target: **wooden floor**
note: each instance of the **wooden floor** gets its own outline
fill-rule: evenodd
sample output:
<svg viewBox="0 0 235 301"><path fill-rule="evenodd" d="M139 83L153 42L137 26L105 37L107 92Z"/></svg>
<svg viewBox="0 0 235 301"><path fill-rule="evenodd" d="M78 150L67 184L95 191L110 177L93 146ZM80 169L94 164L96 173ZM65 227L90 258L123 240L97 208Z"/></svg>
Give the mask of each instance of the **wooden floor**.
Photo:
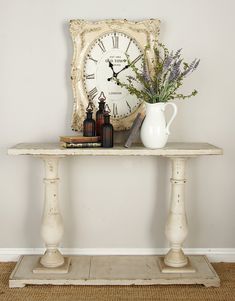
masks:
<svg viewBox="0 0 235 301"><path fill-rule="evenodd" d="M213 266L221 280L221 286L217 288L213 287L207 288L201 285L171 285L167 286L163 285L129 286L60 286L47 285L33 286L29 285L24 288L9 288L9 277L14 268L17 263L0 263L0 301L69 301L127 301L131 300L136 301L169 301L188 301L192 300L199 301L235 301L235 263L214 263Z"/></svg>

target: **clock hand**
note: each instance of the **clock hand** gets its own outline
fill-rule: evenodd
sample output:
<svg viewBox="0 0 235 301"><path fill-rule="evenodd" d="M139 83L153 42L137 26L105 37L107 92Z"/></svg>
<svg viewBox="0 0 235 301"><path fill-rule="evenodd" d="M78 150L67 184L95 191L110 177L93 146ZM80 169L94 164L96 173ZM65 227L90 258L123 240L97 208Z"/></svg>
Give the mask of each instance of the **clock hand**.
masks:
<svg viewBox="0 0 235 301"><path fill-rule="evenodd" d="M108 78L107 80L109 81L113 79L114 78L118 79L117 78L118 74L130 67L130 66L135 64L141 59L143 55L142 54L140 55L133 60L130 64L124 66L119 72L115 72L113 68L113 64L109 61L109 66L112 70L113 72L113 76ZM118 85L120 84L118 83L117 83Z"/></svg>
<svg viewBox="0 0 235 301"><path fill-rule="evenodd" d="M107 62L109 62L109 66L111 69L113 73L113 76L108 78L107 80L109 81L114 78L117 78L117 75L113 68L113 64L109 61Z"/></svg>
<svg viewBox="0 0 235 301"><path fill-rule="evenodd" d="M109 65L109 66L113 72L114 75L115 73L113 67L113 65L108 59Z"/></svg>
<svg viewBox="0 0 235 301"><path fill-rule="evenodd" d="M107 80L110 81L115 78L117 79L118 74L122 71L128 68L130 66L128 65L125 66L118 72L117 73L113 71L113 76L108 78ZM119 85L120 85L119 81L117 80L116 84Z"/></svg>
<svg viewBox="0 0 235 301"><path fill-rule="evenodd" d="M118 74L124 70L128 68L129 68L130 65L127 65L123 67L120 71L116 73L116 78Z"/></svg>
<svg viewBox="0 0 235 301"><path fill-rule="evenodd" d="M128 68L132 65L133 65L138 61L140 60L143 55L140 55L129 64L125 66L118 72L117 72L115 77L117 77L118 74L124 70Z"/></svg>
<svg viewBox="0 0 235 301"><path fill-rule="evenodd" d="M136 64L137 62L138 61L142 58L143 54L140 55L133 60L129 65L130 66Z"/></svg>
<svg viewBox="0 0 235 301"><path fill-rule="evenodd" d="M128 65L124 66L120 71L116 73L113 68L113 64L109 61L109 66L112 70L113 72L113 76L108 78L107 80L109 81L113 79L113 78L117 78L117 75L122 71L128 68L130 66ZM118 83L117 83L118 85L120 84Z"/></svg>

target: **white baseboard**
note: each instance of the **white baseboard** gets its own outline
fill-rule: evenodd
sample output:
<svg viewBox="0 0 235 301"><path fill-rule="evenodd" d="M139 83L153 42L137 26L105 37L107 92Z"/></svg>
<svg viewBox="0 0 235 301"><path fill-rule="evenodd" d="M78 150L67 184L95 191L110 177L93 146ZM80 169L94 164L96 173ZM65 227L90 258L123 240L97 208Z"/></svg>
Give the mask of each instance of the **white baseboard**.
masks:
<svg viewBox="0 0 235 301"><path fill-rule="evenodd" d="M68 255L162 255L167 253L168 249L169 248L109 248L60 248L62 253ZM185 254L190 255L206 255L211 262L235 262L235 248L184 248ZM11 261L17 261L21 255L28 255L43 254L45 248L0 248L0 261L4 262Z"/></svg>

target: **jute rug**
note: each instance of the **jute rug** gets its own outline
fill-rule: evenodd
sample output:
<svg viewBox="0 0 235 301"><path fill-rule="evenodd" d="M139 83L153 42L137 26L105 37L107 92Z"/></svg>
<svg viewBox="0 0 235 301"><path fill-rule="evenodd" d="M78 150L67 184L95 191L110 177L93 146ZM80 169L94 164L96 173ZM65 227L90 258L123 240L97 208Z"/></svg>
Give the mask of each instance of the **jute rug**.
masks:
<svg viewBox="0 0 235 301"><path fill-rule="evenodd" d="M204 286L196 285L189 285L153 286L27 286L24 288L20 288L8 289L8 281L10 274L16 263L0 263L0 301L49 301L109 301L126 300L141 301L139 300L148 301L156 300L165 301L169 300L174 301L189 301L193 300L202 301L206 300L221 301L226 301L235 300L235 263L214 263L213 266L217 272L221 280L221 286L218 288L205 288Z"/></svg>

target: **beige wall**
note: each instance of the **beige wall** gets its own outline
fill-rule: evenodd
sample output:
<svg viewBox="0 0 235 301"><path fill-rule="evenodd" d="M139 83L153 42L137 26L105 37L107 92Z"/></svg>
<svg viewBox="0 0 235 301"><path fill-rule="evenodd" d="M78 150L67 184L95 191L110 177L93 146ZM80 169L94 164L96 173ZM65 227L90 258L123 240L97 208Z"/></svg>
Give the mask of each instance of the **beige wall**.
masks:
<svg viewBox="0 0 235 301"><path fill-rule="evenodd" d="M147 18L158 18L162 20L161 31L161 40L171 48L176 49L183 47L184 58L190 61L195 57L201 58L200 68L185 82L184 93L196 87L200 93L193 99L177 102L179 112L172 128L171 140L208 142L224 148L224 156L205 157L191 160L188 165L187 208L190 232L185 246L193 248L235 248L234 236L235 190L234 180L235 152L235 95L234 91L235 83L235 1L177 0L114 1L108 0L92 1L0 0L0 145L0 177L1 181L0 208L0 248L43 247L39 234L43 197L43 165L40 160L29 157L8 157L6 153L8 147L20 142L42 142L57 141L59 135L71 134L70 121L72 110L72 95L70 81L70 65L72 53L72 46L68 29L68 20L74 18L92 19L113 18L142 19ZM62 160L60 167L60 200L65 222L65 237L63 247L90 248L161 248L167 246L164 231L165 218L169 202L169 188L170 166L166 159L146 158L96 158L85 157Z"/></svg>

